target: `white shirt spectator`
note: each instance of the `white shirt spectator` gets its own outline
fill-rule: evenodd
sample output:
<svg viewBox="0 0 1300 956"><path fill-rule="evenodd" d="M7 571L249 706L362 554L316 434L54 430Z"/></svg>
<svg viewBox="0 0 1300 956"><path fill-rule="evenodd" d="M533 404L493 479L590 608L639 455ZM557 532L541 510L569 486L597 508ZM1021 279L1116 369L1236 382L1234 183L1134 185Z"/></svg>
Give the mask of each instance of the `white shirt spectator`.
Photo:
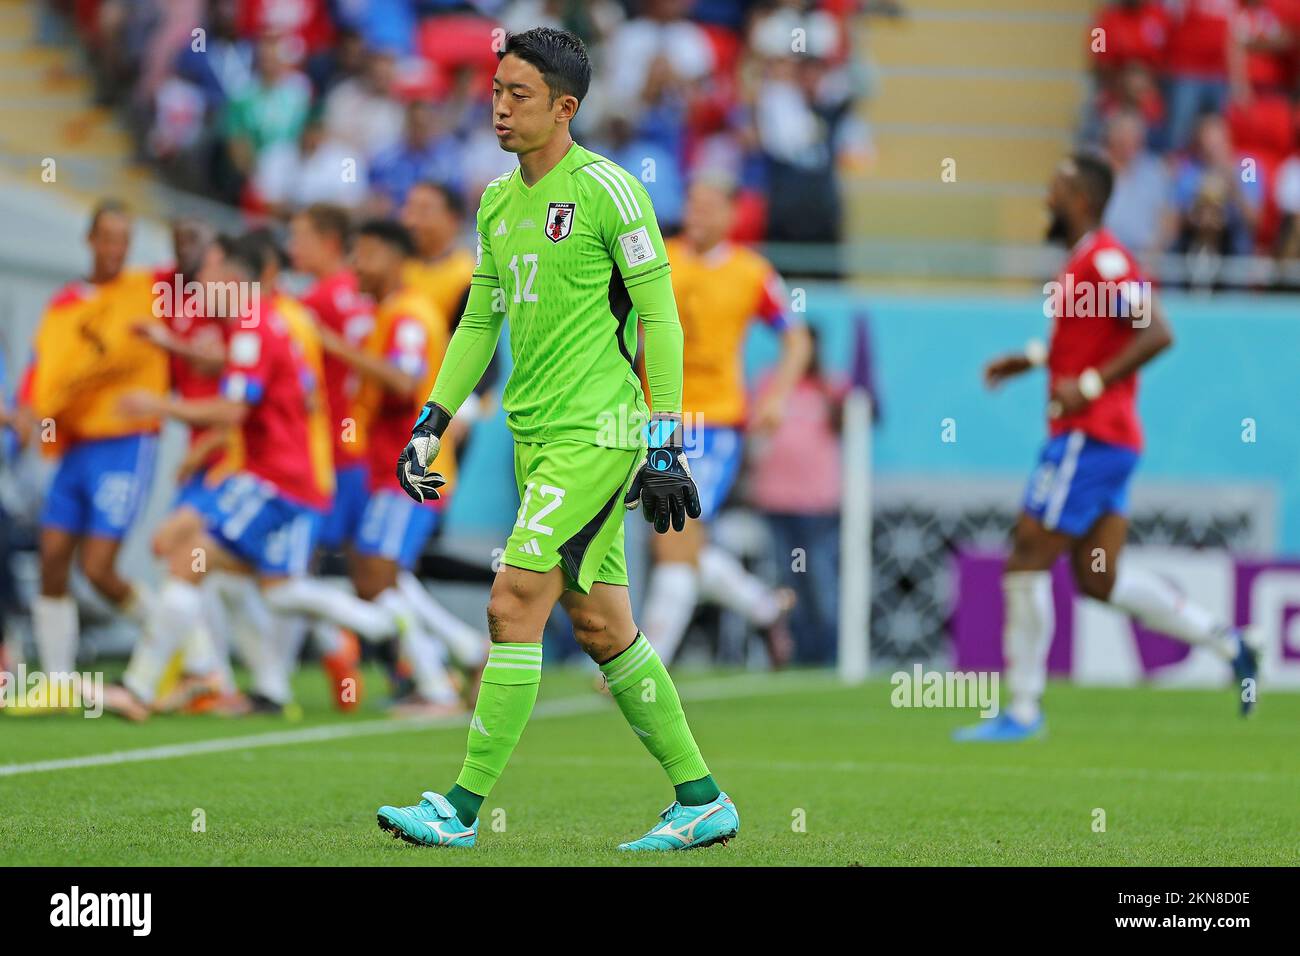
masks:
<svg viewBox="0 0 1300 956"><path fill-rule="evenodd" d="M615 102L636 102L645 87L651 64L659 55L665 57L673 72L679 80L689 83L698 81L710 75L714 67L714 53L706 33L697 24L684 20L666 22L644 19L634 19L626 22L616 30L610 42L605 61L612 97Z"/></svg>
<svg viewBox="0 0 1300 956"><path fill-rule="evenodd" d="M254 175L255 190L267 204L300 207L316 202L334 203L350 209L359 206L366 197L368 176L365 161L349 147L337 141L327 139L308 156L303 156L296 143L281 143L268 148L259 159ZM344 164L349 160L355 160L355 170ZM345 171L355 174L345 177Z"/></svg>
<svg viewBox="0 0 1300 956"><path fill-rule="evenodd" d="M1284 161L1278 169L1275 190L1275 199L1279 210L1285 214L1292 215L1300 214L1300 154L1294 154Z"/></svg>
<svg viewBox="0 0 1300 956"><path fill-rule="evenodd" d="M354 78L341 83L326 97L324 123L330 137L355 149L359 155L369 158L396 143L402 134L405 120L405 108L392 96L376 94L360 79Z"/></svg>

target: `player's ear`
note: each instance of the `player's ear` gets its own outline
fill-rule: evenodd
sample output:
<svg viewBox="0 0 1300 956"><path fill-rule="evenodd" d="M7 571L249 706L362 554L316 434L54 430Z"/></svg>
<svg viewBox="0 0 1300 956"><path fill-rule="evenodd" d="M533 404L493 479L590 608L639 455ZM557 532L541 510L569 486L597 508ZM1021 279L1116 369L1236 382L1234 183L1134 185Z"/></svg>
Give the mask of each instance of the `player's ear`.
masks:
<svg viewBox="0 0 1300 956"><path fill-rule="evenodd" d="M557 120L568 121L572 121L575 117L579 107L579 102L577 98L570 94L564 94L558 98L557 102L558 108L556 115Z"/></svg>

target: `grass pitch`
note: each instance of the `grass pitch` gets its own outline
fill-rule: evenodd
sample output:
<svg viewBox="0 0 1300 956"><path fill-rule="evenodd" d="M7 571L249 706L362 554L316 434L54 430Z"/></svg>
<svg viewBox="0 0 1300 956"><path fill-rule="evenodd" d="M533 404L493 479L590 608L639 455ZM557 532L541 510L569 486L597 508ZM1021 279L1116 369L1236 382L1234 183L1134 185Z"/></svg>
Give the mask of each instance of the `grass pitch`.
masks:
<svg viewBox="0 0 1300 956"><path fill-rule="evenodd" d="M672 795L660 771L608 700L592 692L589 674L552 668L545 672L537 712L500 784L484 805L477 850L451 851L412 847L381 832L374 822L378 805L416 803L422 790L449 787L463 756L467 719L420 726L389 720L373 704L348 717L330 711L324 678L311 669L297 677L302 719L174 717L134 726L109 718L0 716L0 860L9 865L912 865L1296 865L1300 769L1295 760L1300 694L1266 693L1251 721L1236 717L1232 690L1097 689L1055 685L1048 690L1048 738L1015 746L950 743L950 730L973 719L974 711L892 709L884 681L849 690L820 674L683 676L679 682L696 736L715 776L738 804L743 829L730 846L662 856L617 854L616 843L643 834Z"/></svg>

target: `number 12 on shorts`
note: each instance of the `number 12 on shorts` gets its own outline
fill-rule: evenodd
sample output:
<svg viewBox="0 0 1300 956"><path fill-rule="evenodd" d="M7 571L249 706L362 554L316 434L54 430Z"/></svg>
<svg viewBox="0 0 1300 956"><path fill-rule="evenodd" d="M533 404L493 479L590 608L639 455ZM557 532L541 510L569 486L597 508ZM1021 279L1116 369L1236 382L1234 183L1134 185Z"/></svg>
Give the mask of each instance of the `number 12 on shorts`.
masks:
<svg viewBox="0 0 1300 956"><path fill-rule="evenodd" d="M538 486L533 482L528 482L526 486L515 526L546 535L551 535L554 529L540 522L560 506L566 493L564 489L546 484ZM535 488L541 498L546 499L530 520L524 521L529 510Z"/></svg>

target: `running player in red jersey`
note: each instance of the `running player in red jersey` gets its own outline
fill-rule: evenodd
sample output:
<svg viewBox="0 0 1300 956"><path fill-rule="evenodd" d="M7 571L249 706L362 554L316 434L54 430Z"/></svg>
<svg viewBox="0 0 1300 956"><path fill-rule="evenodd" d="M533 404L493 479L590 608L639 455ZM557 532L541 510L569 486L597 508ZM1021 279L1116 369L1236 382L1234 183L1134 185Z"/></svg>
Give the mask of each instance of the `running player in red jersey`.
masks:
<svg viewBox="0 0 1300 956"><path fill-rule="evenodd" d="M192 631L204 626L201 582L207 569L257 574L269 609L287 615L301 611L289 588L305 568L315 525L329 501L328 489L305 477L311 457L308 391L311 376L283 321L258 283L264 265L254 246L222 237L208 249L198 280L214 294L208 297L209 311L222 319L227 356L219 394L205 399L160 398L138 392L123 399L122 412L169 416L193 426L236 428L240 467L216 488L200 521L189 508L173 515L165 529L167 576L121 684L104 688L104 708L137 721L149 716L161 673L177 648L189 645ZM217 665L214 656L204 663L188 657L186 664L198 674Z"/></svg>
<svg viewBox="0 0 1300 956"><path fill-rule="evenodd" d="M1045 309L1055 321L1050 346L998 358L985 367L985 380L991 388L1046 361L1049 380L1049 437L1028 486L1003 577L1005 677L1010 691L1010 704L997 717L957 732L958 740L1009 741L1032 737L1045 729L1039 703L1046 684L1046 659L1054 628L1051 566L1067 552L1079 591L1133 616L1147 627L1194 645L1208 647L1230 662L1243 687L1242 713L1250 711L1258 662L1252 634L1219 621L1163 578L1119 561L1127 530L1128 485L1142 449L1142 434L1136 407L1137 371L1173 343L1164 312L1130 253L1100 223L1114 183L1110 167L1102 158L1080 153L1062 162L1052 180L1047 201L1052 218L1049 240L1064 240L1072 251L1060 277L1044 288L1049 297Z"/></svg>
<svg viewBox="0 0 1300 956"><path fill-rule="evenodd" d="M172 223L174 263L154 271L154 292L161 305L163 324L151 323L138 326L137 333L169 353L172 390L182 399L201 399L218 395L224 359L223 330L218 319L206 315L201 295L186 293L185 285L195 280L208 247L215 238L215 232L202 221L179 218ZM205 478L208 470L220 458L227 435L223 429L193 428L190 432L190 444L176 474L178 488L174 507L198 507L205 493Z"/></svg>
<svg viewBox="0 0 1300 956"><path fill-rule="evenodd" d="M295 270L314 279L314 284L300 299L322 326L355 348L360 348L374 327L374 304L359 291L357 279L347 262L350 229L349 214L343 208L326 204L314 204L296 214L290 222L289 255ZM347 364L327 351L323 358L326 395L335 442L336 493L334 506L322 529L321 546L336 550L352 539L367 501L367 464L363 455L364 437L358 434L355 402L360 380L358 374Z"/></svg>

